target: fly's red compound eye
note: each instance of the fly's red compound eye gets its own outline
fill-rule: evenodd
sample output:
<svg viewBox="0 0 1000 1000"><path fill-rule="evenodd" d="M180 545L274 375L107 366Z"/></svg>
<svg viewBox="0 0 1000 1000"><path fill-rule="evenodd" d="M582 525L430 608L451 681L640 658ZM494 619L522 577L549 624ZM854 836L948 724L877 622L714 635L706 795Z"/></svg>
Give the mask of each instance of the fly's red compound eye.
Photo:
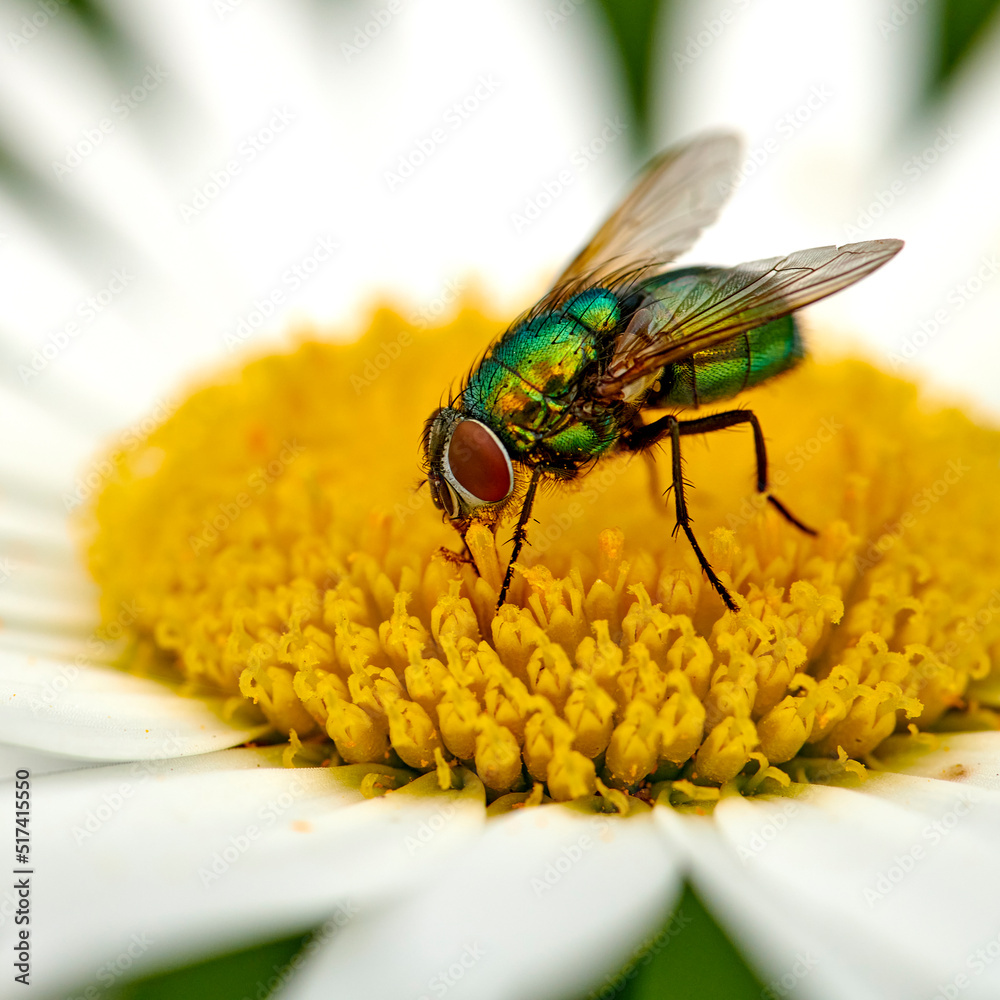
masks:
<svg viewBox="0 0 1000 1000"><path fill-rule="evenodd" d="M461 488L482 503L494 503L504 500L513 490L513 474L510 462L503 445L492 431L483 424L474 420L463 420L456 425L448 446L448 462L452 476Z"/></svg>

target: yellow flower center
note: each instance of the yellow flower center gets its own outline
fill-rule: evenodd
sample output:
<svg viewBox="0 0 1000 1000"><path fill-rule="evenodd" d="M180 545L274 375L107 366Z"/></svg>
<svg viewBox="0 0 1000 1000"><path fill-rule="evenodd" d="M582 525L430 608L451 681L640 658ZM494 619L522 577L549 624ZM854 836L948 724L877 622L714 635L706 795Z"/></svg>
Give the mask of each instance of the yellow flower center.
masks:
<svg viewBox="0 0 1000 1000"><path fill-rule="evenodd" d="M365 337L350 346L306 340L290 353L262 358L192 394L141 446L117 456L118 474L99 498L90 560L110 620L124 601L136 611L140 648L169 658L192 684L253 700L278 731L304 741L333 741L333 762L393 764L424 773L459 761L475 770L492 794L567 800L600 792L621 802L621 790L648 799L660 781L689 802L712 797L724 783L749 792L810 773L809 759L863 759L896 730L937 724L980 725L997 685L989 670L1000 651L1000 564L996 514L1000 485L1000 433L978 427L957 411L923 409L914 387L857 362L806 366L750 398L768 437L773 489L799 517L822 530L815 540L797 531L752 493L753 439L737 431L684 441L690 508L710 562L742 606L728 614L682 539L672 538L672 504L655 496L645 462L613 458L541 500L505 607L493 612L508 553L509 528L474 527L467 538L478 569L443 558L440 546L461 547L417 481L422 422L499 326L468 309L441 330L417 332L389 310L378 313Z"/></svg>

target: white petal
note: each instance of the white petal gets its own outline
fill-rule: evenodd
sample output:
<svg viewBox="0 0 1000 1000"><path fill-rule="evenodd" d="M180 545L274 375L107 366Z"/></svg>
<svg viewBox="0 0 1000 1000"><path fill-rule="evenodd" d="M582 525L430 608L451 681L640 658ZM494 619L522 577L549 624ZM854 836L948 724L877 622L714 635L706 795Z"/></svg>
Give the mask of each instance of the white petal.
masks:
<svg viewBox="0 0 1000 1000"><path fill-rule="evenodd" d="M33 936L33 983L40 994L101 983L101 970L126 968L129 976L259 939L308 929L327 919L345 923L380 899L397 895L422 878L457 845L477 835L484 821L481 786L473 778L465 791L425 797L394 795L368 801L357 791L358 769L281 768L280 749L231 751L178 761L118 765L32 779L33 857L32 904L37 924ZM0 996L18 996L9 975L0 980Z"/></svg>
<svg viewBox="0 0 1000 1000"><path fill-rule="evenodd" d="M92 766L89 762L74 758L61 756L40 751L0 744L0 781L5 781L15 776L16 772L26 769L34 776L86 768Z"/></svg>
<svg viewBox="0 0 1000 1000"><path fill-rule="evenodd" d="M257 722L229 724L220 717L221 699L210 701L180 696L166 684L80 661L58 661L0 651L0 729L4 742L74 757L112 761L162 759L198 754L239 745L268 729Z"/></svg>
<svg viewBox="0 0 1000 1000"><path fill-rule="evenodd" d="M18 575L17 586L4 587L0 592L0 618L4 623L34 631L52 633L58 635L75 634L81 637L93 632L99 621L96 600L64 588L60 594L60 584L69 580L65 574L37 572L35 567L26 567ZM53 581L54 585L42 591L43 584L46 579Z"/></svg>
<svg viewBox="0 0 1000 1000"><path fill-rule="evenodd" d="M385 912L350 924L291 984L283 1000L343 997L359 1000L437 995L446 989L449 998L555 998L585 990L604 974L614 975L644 936L656 931L669 912L680 890L679 867L657 839L649 815L622 820L552 807L522 810L490 820L482 838L449 863L429 889Z"/></svg>
<svg viewBox="0 0 1000 1000"><path fill-rule="evenodd" d="M544 11L528 3L412 2L365 38L372 12L355 6L316 11L313 4L262 0L225 14L207 5L115 0L106 7L144 57L128 79L110 77L72 17L58 17L0 76L25 100L0 102L21 156L50 187L53 204L76 207L92 226L87 238L32 255L8 313L20 335L18 361L30 358L124 267L135 279L45 371L108 399L130 420L156 399L166 400L185 373L223 357L233 339L276 340L295 322L357 321L358 311L386 287L440 313L474 270L504 290L536 288L540 269L557 266L628 172L626 123L608 130L619 103L605 76L607 54L585 9L554 31ZM167 72L133 112L124 114L119 91L144 87L147 57L154 70ZM537 199L551 200L544 185L559 187L558 203L522 235L516 216ZM430 140L434 156L399 187L385 179L402 161L409 172ZM110 131L95 147L86 136L104 120ZM292 123L270 126L279 110L295 116ZM56 176L81 146L82 161ZM345 55L360 33L365 52ZM11 249L29 243L12 227ZM64 244L40 221L49 245ZM320 248L323 240L338 245L333 255Z"/></svg>
<svg viewBox="0 0 1000 1000"><path fill-rule="evenodd" d="M4 475L4 495L0 501L0 536L4 542L4 560L5 590L19 585L22 578L21 568L48 568L59 567L68 574L83 578L83 572L71 535L66 511L56 508L57 497L26 470L23 474L30 486L26 486L26 491L39 487L37 494L14 499L11 495L20 484L12 488L9 477ZM0 414L6 419L8 415L0 404ZM36 440L33 445L40 446Z"/></svg>
<svg viewBox="0 0 1000 1000"><path fill-rule="evenodd" d="M938 734L938 745L935 749L918 755L906 752L904 743L900 754L887 753L882 747L879 751L879 761L890 770L904 770L909 774L935 778L1000 792L1000 731Z"/></svg>
<svg viewBox="0 0 1000 1000"><path fill-rule="evenodd" d="M0 443L0 476L3 482L3 505L16 508L2 517L5 524L19 511L36 521L40 512L39 496L44 490L46 505L59 514L66 514L60 500L72 489L72 473L83 468L98 446L98 439L91 429L99 418L92 408L72 399L71 391L54 379L26 386L6 384L0 385ZM11 374L22 364L30 364L30 350L24 355L0 342L0 361ZM28 493L20 505L11 504L18 492Z"/></svg>
<svg viewBox="0 0 1000 1000"><path fill-rule="evenodd" d="M869 779L869 792L817 787L796 798L724 799L709 822L696 822L661 809L656 815L672 839L687 846L694 884L711 909L773 989L775 984L806 998L925 996L969 973L977 949L994 944L998 949L995 899L1000 867L994 844L1000 834L998 798L992 793L942 782L891 775ZM1000 963L979 969L960 992L963 997L996 996Z"/></svg>
<svg viewBox="0 0 1000 1000"><path fill-rule="evenodd" d="M0 648L4 653L27 654L28 658L39 657L65 662L84 662L101 665L109 665L119 660L126 648L126 642L106 643L82 639L79 635L61 635L49 631L20 627L5 628L0 635Z"/></svg>

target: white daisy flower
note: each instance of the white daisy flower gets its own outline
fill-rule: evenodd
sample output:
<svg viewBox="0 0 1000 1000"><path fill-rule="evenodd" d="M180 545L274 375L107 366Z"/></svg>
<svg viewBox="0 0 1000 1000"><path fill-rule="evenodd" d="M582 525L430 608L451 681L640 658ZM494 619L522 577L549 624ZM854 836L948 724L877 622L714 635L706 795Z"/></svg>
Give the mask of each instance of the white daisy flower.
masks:
<svg viewBox="0 0 1000 1000"><path fill-rule="evenodd" d="M537 542L500 613L493 613L503 561L486 529L467 536L481 575L433 557L452 538L414 482L419 423L551 264L582 238L628 175L628 130L587 8L463 4L326 8L241 1L109 7L127 43L111 71L94 53L72 9L44 0L10 9L0 99L17 182L0 194L4 354L0 593L0 750L13 823L9 888L0 890L0 942L11 960L0 995L100 995L128 979L249 944L319 928L300 958L260 987L290 997L558 997L621 992L620 970L646 942L657 951L684 940L683 885L691 884L774 997L994 997L1000 984L994 893L1000 751L993 666L1000 648L994 506L1000 439L957 413L925 408L908 386L854 362L809 367L754 403L768 431L773 470L822 526L818 540L797 537L743 498L749 469L741 436L690 456L693 502L713 563L743 600L732 616L649 505L643 469L613 465L539 505ZM735 194L732 243L708 251L733 262L819 243L899 235L916 247L826 313L853 331L874 328L873 348L958 380L936 341L915 334L995 234L995 213L978 199L990 137L977 128L979 95L996 73L987 60L972 67L926 145L939 127L969 137L905 183L876 226L859 216L899 159L901 74L881 76L880 17L861 3L794 13L794 37L775 31L793 16L787 3L694 17L690 65L663 49L659 64L684 126L746 125L750 150L765 144L786 85L811 113ZM954 354L980 352L994 286L986 275L947 316ZM378 311L354 344L316 338L302 324L354 334L380 286L406 308ZM892 35L889 64L907 65L923 30L915 13ZM928 215L948 197L969 206L925 239ZM810 199L783 189L825 151L827 168L809 174ZM191 394L177 386L207 365L223 369ZM94 587L76 552L83 510ZM988 407L986 374L966 382ZM498 305L478 308L480 280Z"/></svg>

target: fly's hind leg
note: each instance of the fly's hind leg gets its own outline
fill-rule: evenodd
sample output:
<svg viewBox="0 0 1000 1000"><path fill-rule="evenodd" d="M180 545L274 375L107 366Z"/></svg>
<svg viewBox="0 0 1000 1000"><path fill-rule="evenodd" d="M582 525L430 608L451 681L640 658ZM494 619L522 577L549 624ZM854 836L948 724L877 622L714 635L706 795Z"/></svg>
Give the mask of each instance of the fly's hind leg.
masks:
<svg viewBox="0 0 1000 1000"><path fill-rule="evenodd" d="M685 482L683 476L680 446L681 436L721 430L743 423L750 423L754 433L757 468L757 489L788 521L807 534L815 535L816 531L797 519L783 504L770 494L768 486L766 447L759 421L750 410L732 410L701 418L681 421L672 415L665 416L649 424L634 424L630 432L622 437L622 446L629 450L645 452L662 437L669 434L672 446L672 486L674 495L677 529L683 530L707 578L730 610L737 611L737 606L729 592L712 569L694 536L684 494Z"/></svg>
<svg viewBox="0 0 1000 1000"><path fill-rule="evenodd" d="M761 427L756 415L751 410L735 409L697 419L679 421L680 435L704 433L731 427L744 423L750 423L754 436L757 471L756 489L790 523L805 533L813 536L817 535L817 531L807 525L792 514L784 504L771 494L768 483L768 467L766 447Z"/></svg>

